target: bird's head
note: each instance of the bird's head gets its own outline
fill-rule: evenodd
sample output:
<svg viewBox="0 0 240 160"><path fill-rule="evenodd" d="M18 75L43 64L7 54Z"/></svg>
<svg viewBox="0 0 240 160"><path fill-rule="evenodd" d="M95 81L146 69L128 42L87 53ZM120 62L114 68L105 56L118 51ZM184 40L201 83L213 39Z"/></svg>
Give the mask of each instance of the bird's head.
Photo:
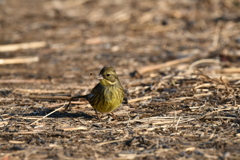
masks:
<svg viewBox="0 0 240 160"><path fill-rule="evenodd" d="M118 77L116 73L116 72L113 67L109 66L105 66L100 72L98 76L97 75L97 79L99 79L101 85L106 86L110 85L114 85L118 83L119 83Z"/></svg>

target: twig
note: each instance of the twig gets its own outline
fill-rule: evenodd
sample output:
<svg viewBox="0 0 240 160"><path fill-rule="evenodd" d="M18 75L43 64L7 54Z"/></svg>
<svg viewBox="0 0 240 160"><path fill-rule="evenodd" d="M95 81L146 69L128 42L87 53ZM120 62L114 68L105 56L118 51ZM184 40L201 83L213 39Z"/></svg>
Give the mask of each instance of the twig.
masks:
<svg viewBox="0 0 240 160"><path fill-rule="evenodd" d="M60 96L40 96L30 95L29 98L34 99L41 99L56 100L70 100L71 98L72 97Z"/></svg>
<svg viewBox="0 0 240 160"><path fill-rule="evenodd" d="M47 130L35 130L31 131L26 131L14 132L4 133L7 135L24 135L31 134L35 134L46 131Z"/></svg>
<svg viewBox="0 0 240 160"><path fill-rule="evenodd" d="M30 95L29 98L39 100L65 100L69 101L69 104L67 105L74 104L80 105L84 104L88 104L87 103L86 101L79 102L81 101L74 102L71 100L75 100L75 98L75 97L58 96L38 96ZM50 108L60 105L63 105L61 104L52 104L54 105L49 105ZM76 98L76 99L80 99L81 98Z"/></svg>
<svg viewBox="0 0 240 160"><path fill-rule="evenodd" d="M121 142L126 140L126 138L122 138L124 139L110 141L99 143L96 145L100 146L111 143L117 142Z"/></svg>
<svg viewBox="0 0 240 160"><path fill-rule="evenodd" d="M16 144L23 144L27 142L24 141L20 141L14 140L10 140L9 143Z"/></svg>
<svg viewBox="0 0 240 160"><path fill-rule="evenodd" d="M219 71L222 73L240 73L240 68L224 68Z"/></svg>
<svg viewBox="0 0 240 160"><path fill-rule="evenodd" d="M172 66L182 63L190 62L191 61L197 57L195 56L191 56L193 57L188 57L180 59L178 59L166 62L162 64L153 65L141 67L142 68L137 69L137 71L140 75L144 73L153 71L154 70L161 69Z"/></svg>
<svg viewBox="0 0 240 160"><path fill-rule="evenodd" d="M12 58L4 59L0 59L0 65L13 64L17 64L28 63L37 62L39 61L39 57L35 56L33 57L22 57Z"/></svg>
<svg viewBox="0 0 240 160"><path fill-rule="evenodd" d="M221 81L224 85L228 94L229 94L229 87L228 86L224 81L221 75L220 79Z"/></svg>
<svg viewBox="0 0 240 160"><path fill-rule="evenodd" d="M219 60L211 59L203 59L196 61L192 63L189 67L189 69L192 69L196 67L197 65L207 63L213 63L218 64L221 62Z"/></svg>
<svg viewBox="0 0 240 160"><path fill-rule="evenodd" d="M201 88L207 88L216 87L218 85L209 83L203 83L205 84L201 84L193 88L196 89L194 90Z"/></svg>
<svg viewBox="0 0 240 160"><path fill-rule="evenodd" d="M221 111L225 111L232 110L232 108L228 107L230 108L220 109L219 109L215 111L209 112L204 115L198 118L200 119L204 119L208 116L214 113L221 112Z"/></svg>
<svg viewBox="0 0 240 160"><path fill-rule="evenodd" d="M29 93L33 94L31 93L38 94L44 94L42 93L46 94L61 93L69 93L70 95L70 91L68 90L53 90L39 89L26 89L16 88L18 89L14 89L13 92L14 93Z"/></svg>
<svg viewBox="0 0 240 160"><path fill-rule="evenodd" d="M32 125L43 119L56 112L57 111L61 110L64 106L65 108L65 103L63 106L51 112L45 116L37 120L30 124L31 125Z"/></svg>
<svg viewBox="0 0 240 160"><path fill-rule="evenodd" d="M31 117L27 117L19 116L18 118L30 120L36 120L40 118L41 117L43 116ZM47 118L50 119L55 119L53 118Z"/></svg>
<svg viewBox="0 0 240 160"><path fill-rule="evenodd" d="M56 9L61 11L61 10L65 9L63 10L71 10L73 7L80 6L85 3L91 0L83 0L77 1L79 0L75 1L77 0L69 0L67 1L63 1L62 3L58 4L54 1L50 1L44 2L44 8L51 10L52 10Z"/></svg>
<svg viewBox="0 0 240 160"><path fill-rule="evenodd" d="M179 129L178 128L179 123L182 117L179 117L179 118L176 125L175 126L175 130Z"/></svg>
<svg viewBox="0 0 240 160"><path fill-rule="evenodd" d="M8 124L10 122L6 121L5 122L2 118L2 121L0 123L0 127L2 127Z"/></svg>
<svg viewBox="0 0 240 160"><path fill-rule="evenodd" d="M79 101L72 101L71 104L80 105L85 105L89 103L86 101L81 102ZM47 106L49 108L53 108L59 106L64 105L64 103L60 103L56 104L52 104Z"/></svg>
<svg viewBox="0 0 240 160"><path fill-rule="evenodd" d="M213 95L213 93L212 92L208 92L206 93L198 94L194 94L193 98L194 97L196 98L203 97Z"/></svg>
<svg viewBox="0 0 240 160"><path fill-rule="evenodd" d="M50 81L43 79L2 79L4 80L0 80L0 84L4 83L8 84L13 83L47 83Z"/></svg>
<svg viewBox="0 0 240 160"><path fill-rule="evenodd" d="M201 88L209 88L213 87L219 89L230 89L228 88L233 89L230 87L227 88L225 83L225 85L221 84L215 84L207 83L203 83L205 84L201 84L193 88L196 89L194 90ZM208 94L211 95L210 91ZM226 83L224 81L221 82ZM205 92L204 94L206 94ZM199 95L201 95L200 93Z"/></svg>
<svg viewBox="0 0 240 160"><path fill-rule="evenodd" d="M141 97L133 99L128 100L128 103L131 103L144 100L151 99L153 97L151 96L144 96L146 97Z"/></svg>
<svg viewBox="0 0 240 160"><path fill-rule="evenodd" d="M58 128L64 131L69 131L82 130L87 130L87 127L85 126L80 126L76 127L66 127Z"/></svg>
<svg viewBox="0 0 240 160"><path fill-rule="evenodd" d="M222 22L223 21L218 21L215 29L215 33L213 38L212 47L214 49L217 47L219 40L221 30Z"/></svg>
<svg viewBox="0 0 240 160"><path fill-rule="evenodd" d="M26 43L12 44L4 45L0 45L0 52L7 52L16 51L21 49L25 49L40 48L44 47L48 44L44 41L39 41L41 42L34 42Z"/></svg>

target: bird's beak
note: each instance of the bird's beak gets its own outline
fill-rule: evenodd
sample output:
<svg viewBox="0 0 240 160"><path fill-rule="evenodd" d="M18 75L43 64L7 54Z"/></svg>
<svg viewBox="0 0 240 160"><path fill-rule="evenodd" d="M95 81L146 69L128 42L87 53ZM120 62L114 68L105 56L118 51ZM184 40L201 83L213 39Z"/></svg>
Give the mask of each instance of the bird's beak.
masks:
<svg viewBox="0 0 240 160"><path fill-rule="evenodd" d="M98 75L97 78L99 80L104 79L102 75Z"/></svg>

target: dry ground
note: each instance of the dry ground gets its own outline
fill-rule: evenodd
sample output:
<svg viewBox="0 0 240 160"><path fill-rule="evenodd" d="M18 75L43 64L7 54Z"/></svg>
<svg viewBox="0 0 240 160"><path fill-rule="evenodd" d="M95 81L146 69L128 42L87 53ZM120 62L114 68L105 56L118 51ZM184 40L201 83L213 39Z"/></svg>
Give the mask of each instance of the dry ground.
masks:
<svg viewBox="0 0 240 160"><path fill-rule="evenodd" d="M240 114L240 2L236 0L150 0L146 1L132 0L33 0L0 0L0 129L0 160L39 159L159 159L240 159ZM129 102L115 111L118 119L114 120L104 114L101 120L96 119L93 109L83 100L75 102L71 111L64 112L61 108L70 96L88 93L97 82L95 77L104 65L111 65L115 67L125 89ZM56 112L43 119L44 116L58 108ZM20 43L28 43L20 46L6 45ZM39 42L29 46L30 42Z"/></svg>

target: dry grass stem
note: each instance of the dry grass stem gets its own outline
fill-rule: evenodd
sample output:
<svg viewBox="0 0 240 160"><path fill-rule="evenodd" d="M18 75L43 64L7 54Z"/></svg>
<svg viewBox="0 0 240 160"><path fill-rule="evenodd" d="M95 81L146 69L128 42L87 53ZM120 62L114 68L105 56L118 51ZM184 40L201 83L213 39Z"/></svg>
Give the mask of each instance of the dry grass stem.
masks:
<svg viewBox="0 0 240 160"><path fill-rule="evenodd" d="M129 99L128 102L129 103L131 103L140 101L147 100L152 98L152 96L144 96L146 97L141 97L133 99Z"/></svg>
<svg viewBox="0 0 240 160"><path fill-rule="evenodd" d="M37 56L33 57L20 57L12 58L4 59L0 59L0 65L13 64L17 64L30 63L37 62L39 61L39 57L35 57Z"/></svg>
<svg viewBox="0 0 240 160"><path fill-rule="evenodd" d="M11 52L19 50L30 49L35 49L44 47L48 44L44 41L39 41L41 42L34 42L24 43L14 44L4 45L0 45L0 52Z"/></svg>
<svg viewBox="0 0 240 160"><path fill-rule="evenodd" d="M203 64L209 64L207 63L212 64L218 64L221 62L219 60L213 59L203 59L196 61L192 63L189 67L190 70L192 70L198 66L198 65Z"/></svg>
<svg viewBox="0 0 240 160"><path fill-rule="evenodd" d="M14 83L18 84L23 83L21 84L28 83L49 83L49 81L44 79L2 79L1 81L0 79L0 84L12 84L10 83L14 84Z"/></svg>
<svg viewBox="0 0 240 160"><path fill-rule="evenodd" d="M163 68L174 66L181 63L186 63L191 61L197 57L192 56L194 57L188 57L180 59L178 59L166 62L162 64L153 65L149 66L142 67L138 69L137 70L137 71L140 75L144 73L153 71L159 69L165 69Z"/></svg>
<svg viewBox="0 0 240 160"><path fill-rule="evenodd" d="M56 109L45 116L31 123L30 125L33 125L41 120L42 120L52 114L64 108L65 107L65 103L63 106L57 109Z"/></svg>

